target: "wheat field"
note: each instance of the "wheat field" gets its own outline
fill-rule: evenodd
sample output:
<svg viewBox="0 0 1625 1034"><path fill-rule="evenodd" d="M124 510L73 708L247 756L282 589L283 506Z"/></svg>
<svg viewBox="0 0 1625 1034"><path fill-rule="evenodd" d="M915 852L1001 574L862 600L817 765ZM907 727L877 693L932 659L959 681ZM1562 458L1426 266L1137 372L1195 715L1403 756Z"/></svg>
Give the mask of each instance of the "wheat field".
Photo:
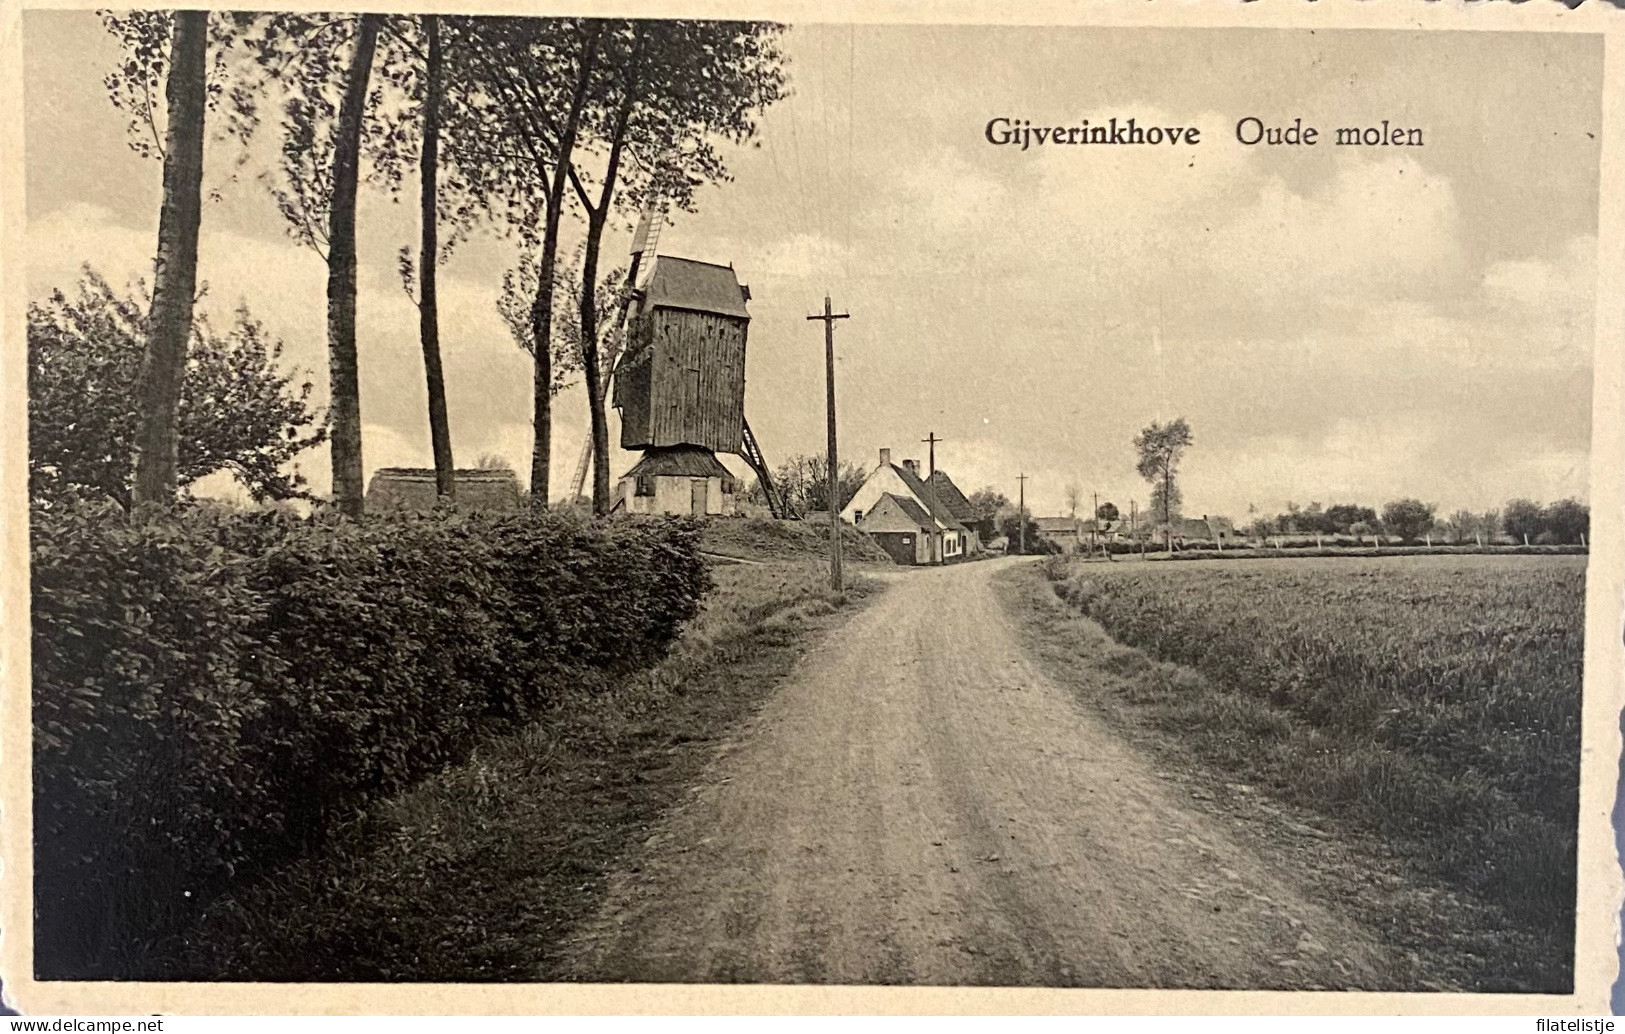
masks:
<svg viewBox="0 0 1625 1034"><path fill-rule="evenodd" d="M1573 922L1584 615L1585 557L1472 556L1090 564L1072 569L1055 587L1058 595L1101 624L1117 642L1184 669L1184 678L1162 679L1137 702L1158 711L1157 720L1212 762L1257 779L1278 793L1408 845L1438 875L1507 909L1522 922L1563 938Z"/></svg>

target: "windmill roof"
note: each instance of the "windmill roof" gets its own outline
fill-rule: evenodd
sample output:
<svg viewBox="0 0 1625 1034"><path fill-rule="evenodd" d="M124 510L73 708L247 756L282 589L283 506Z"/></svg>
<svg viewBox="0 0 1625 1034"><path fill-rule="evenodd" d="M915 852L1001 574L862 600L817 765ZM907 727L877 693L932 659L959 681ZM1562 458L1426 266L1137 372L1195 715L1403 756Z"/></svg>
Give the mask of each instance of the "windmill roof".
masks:
<svg viewBox="0 0 1625 1034"><path fill-rule="evenodd" d="M914 495L935 519L950 529L963 530L964 526L938 497L931 487L905 466L893 464L892 469L898 474Z"/></svg>
<svg viewBox="0 0 1625 1034"><path fill-rule="evenodd" d="M690 445L679 445L668 447L648 449L643 456L624 477L644 476L731 477L730 473L710 449Z"/></svg>
<svg viewBox="0 0 1625 1034"><path fill-rule="evenodd" d="M646 307L675 308L747 319L749 314L745 307L745 294L732 267L672 256L656 256L653 267L642 288Z"/></svg>

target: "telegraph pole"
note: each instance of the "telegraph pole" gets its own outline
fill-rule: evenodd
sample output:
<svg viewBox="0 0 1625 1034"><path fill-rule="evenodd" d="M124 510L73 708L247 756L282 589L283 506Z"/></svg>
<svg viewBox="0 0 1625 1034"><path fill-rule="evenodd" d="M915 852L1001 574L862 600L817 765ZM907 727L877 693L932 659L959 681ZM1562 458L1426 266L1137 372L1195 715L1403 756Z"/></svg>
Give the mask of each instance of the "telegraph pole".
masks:
<svg viewBox="0 0 1625 1034"><path fill-rule="evenodd" d="M1096 543L1101 539L1099 532L1099 514L1098 491L1092 492L1093 507L1091 517L1091 557L1093 556Z"/></svg>
<svg viewBox="0 0 1625 1034"><path fill-rule="evenodd" d="M1023 473L1018 475L1019 491L1018 516L1019 554L1025 556L1025 524L1027 523L1024 499L1025 480L1029 477Z"/></svg>
<svg viewBox="0 0 1625 1034"><path fill-rule="evenodd" d="M825 324L827 419L827 486L830 515L831 557L831 587L840 592L843 587L841 542L838 491L838 475L833 330L835 320L850 318L849 313L834 313L830 297L826 294L823 313L807 316L808 321L821 321Z"/></svg>
<svg viewBox="0 0 1625 1034"><path fill-rule="evenodd" d="M934 448L935 444L944 440L934 435L934 431L928 433L928 438L920 441L927 444L929 448L928 457L928 477L934 474Z"/></svg>

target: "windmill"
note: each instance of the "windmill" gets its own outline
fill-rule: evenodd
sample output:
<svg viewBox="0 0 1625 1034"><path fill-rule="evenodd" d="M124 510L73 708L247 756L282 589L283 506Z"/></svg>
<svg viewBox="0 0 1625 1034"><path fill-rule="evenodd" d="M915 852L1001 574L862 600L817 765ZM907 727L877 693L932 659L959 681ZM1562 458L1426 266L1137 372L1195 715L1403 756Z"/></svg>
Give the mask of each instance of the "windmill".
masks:
<svg viewBox="0 0 1625 1034"><path fill-rule="evenodd" d="M691 478L691 494L685 512L694 512L694 499L692 485L694 478L717 478L718 489L724 484L730 484L734 477L715 459L715 452L737 452L755 473L773 517L794 517L773 482L773 476L750 424L744 417L744 324L750 317L744 313L744 303L752 297L749 290L735 280L730 289L720 284L720 276L712 276L712 298L686 297L686 306L700 306L675 319L661 319L662 330L670 330L681 322L692 322L703 317L706 306L730 309L731 294L738 293L738 311L735 315L744 319L738 319L738 354L720 354L715 350L700 349L700 354L691 357L692 374L704 374L706 366L715 375L720 368L721 377L736 388L731 405L738 410L738 445L733 445L725 430L721 439L712 443L712 464L693 457L678 471L664 475L673 478ZM653 320L658 309L682 309L682 304L648 304L648 290L661 281L656 291L663 302L674 302L674 296L666 290L666 283L671 277L682 278L679 262L686 267L704 267L709 263L696 263L686 258L666 258L667 268L657 277L655 268L650 268L647 285L639 292L635 287L644 256L648 255L651 267L658 267L662 259L655 253L660 243L660 228L666 223L662 213L651 206L644 210L632 238L632 249L626 275L626 288L619 313L603 352L603 385L608 390L626 352L627 322L635 306L639 306L639 319ZM639 337L639 344L646 348L633 348L639 355L637 370L631 374L639 382L633 393L646 405L656 405L656 399L647 396L653 386L647 364L653 357L652 351L646 351L651 342ZM639 487L652 490L661 475L651 475L649 466L631 470L621 482L632 481L632 497L622 493L615 509L644 509L637 505ZM644 410L637 415L645 421L643 434L627 434L627 416L622 403L621 383L617 379L613 386L614 405L622 412L621 449L636 449L653 446L653 441L633 441L642 437L652 437L647 431L648 411ZM571 496L579 500L587 484L587 475L593 461L593 441L589 430L575 467ZM707 401L714 409L718 398L699 399L699 384L690 384L689 399L681 395L665 399L666 408L697 405ZM708 433L691 428L678 433L678 437L705 437ZM720 420L724 428L731 428L730 413L723 413ZM704 512L710 511L710 488L706 495ZM694 380L712 380L716 377L697 376ZM687 285L687 291L692 294L696 285ZM669 462L655 464L661 467L672 467ZM731 276L734 267L726 267ZM694 442L676 442L676 444L694 444ZM709 267L716 271L724 267Z"/></svg>
<svg viewBox="0 0 1625 1034"><path fill-rule="evenodd" d="M759 444L744 417L745 360L750 293L730 266L667 255L653 255L628 313L625 344L612 386L613 403L621 414L621 448L643 451L642 459L620 480L615 508L642 513L734 514L737 479L718 461L716 453L739 453L757 475L775 518L790 515L772 480Z"/></svg>

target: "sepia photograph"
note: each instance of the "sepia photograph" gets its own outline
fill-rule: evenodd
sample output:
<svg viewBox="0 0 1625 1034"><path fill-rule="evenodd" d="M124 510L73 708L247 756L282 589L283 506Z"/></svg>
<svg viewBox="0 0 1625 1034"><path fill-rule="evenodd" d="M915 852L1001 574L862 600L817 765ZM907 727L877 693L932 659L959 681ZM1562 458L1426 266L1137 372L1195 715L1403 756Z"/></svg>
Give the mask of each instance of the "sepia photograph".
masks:
<svg viewBox="0 0 1625 1034"><path fill-rule="evenodd" d="M1618 240L1617 16L1473 23L1463 8L1411 25L1139 18L1050 24L788 13L742 3L715 17L425 10L19 10L7 165L7 577L8 817L6 981L71 1004L78 985L151 1013L118 985L658 985L1411 993L1598 1003L1618 905L1608 815L1618 768L1621 444Z"/></svg>

